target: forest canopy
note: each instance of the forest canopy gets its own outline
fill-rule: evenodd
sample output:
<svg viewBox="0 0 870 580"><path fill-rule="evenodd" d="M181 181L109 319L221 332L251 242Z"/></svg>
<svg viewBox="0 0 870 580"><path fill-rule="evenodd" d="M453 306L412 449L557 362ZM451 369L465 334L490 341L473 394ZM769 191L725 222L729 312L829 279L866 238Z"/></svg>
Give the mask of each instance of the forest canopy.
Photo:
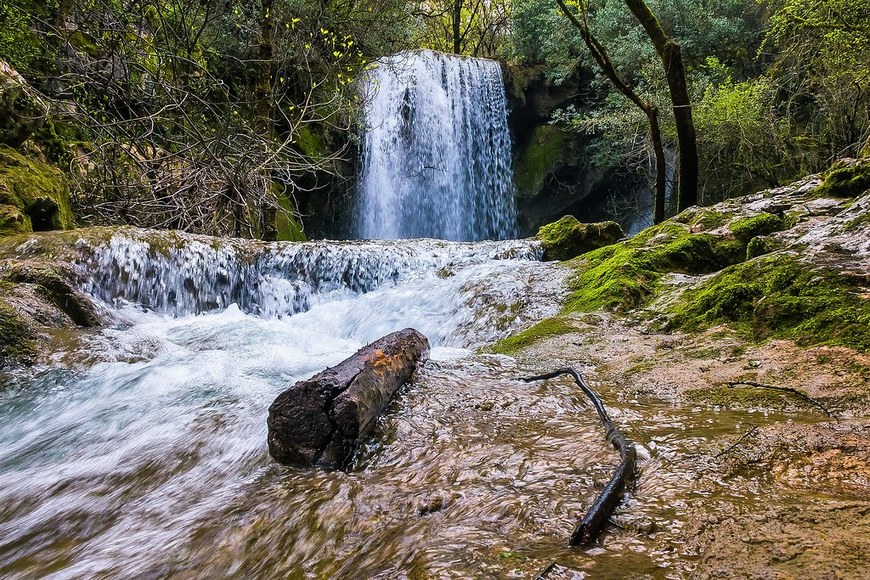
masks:
<svg viewBox="0 0 870 580"><path fill-rule="evenodd" d="M77 215L81 223L119 223L265 238L299 236L298 201L316 194L324 183L351 180L346 164L354 153L359 102L356 78L379 57L403 50L421 48L500 59L509 66L542 74L554 85L573 81L579 87L576 103L555 110L550 121L587 139L596 163L650 174L651 146L646 117L601 75L580 35L553 0L340 0L336 1L266 0L251 3L229 0L0 0L0 55L44 97L50 112L36 136L45 155L71 175ZM839 157L857 155L870 136L870 6L859 0L648 0L664 31L681 47L697 136L700 203L709 203L820 170ZM624 0L571 0L566 4L583 18L608 54L619 76L660 112L664 149L674 152L677 138L667 80L652 43ZM275 232L276 215L284 216L282 232Z"/></svg>

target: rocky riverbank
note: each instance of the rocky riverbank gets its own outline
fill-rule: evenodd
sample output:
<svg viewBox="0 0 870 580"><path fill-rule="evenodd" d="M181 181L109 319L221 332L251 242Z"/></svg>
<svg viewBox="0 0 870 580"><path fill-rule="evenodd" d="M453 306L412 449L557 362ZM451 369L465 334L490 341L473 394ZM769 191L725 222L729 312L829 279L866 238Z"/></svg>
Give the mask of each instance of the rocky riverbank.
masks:
<svg viewBox="0 0 870 580"><path fill-rule="evenodd" d="M661 551L679 548L697 561L691 573L698 577L861 577L870 551L870 345L870 197L867 162L845 161L827 175L811 176L794 184L704 208L694 208L629 240L563 262L572 272L572 292L559 315L491 347L490 351L508 353L530 367L551 368L568 364L582 370L616 407L665 404L691 406L714 423L720 410L744 409L778 419L743 425L741 432L721 430L711 439L706 429L695 455L677 458L686 477L679 490L680 509L686 523L679 532L651 533ZM665 460L654 455L642 468L637 495L646 496ZM632 426L632 416L620 414L638 442L648 448L651 426ZM758 385L796 389L811 398L767 388ZM753 493L746 496L746 481L754 481Z"/></svg>

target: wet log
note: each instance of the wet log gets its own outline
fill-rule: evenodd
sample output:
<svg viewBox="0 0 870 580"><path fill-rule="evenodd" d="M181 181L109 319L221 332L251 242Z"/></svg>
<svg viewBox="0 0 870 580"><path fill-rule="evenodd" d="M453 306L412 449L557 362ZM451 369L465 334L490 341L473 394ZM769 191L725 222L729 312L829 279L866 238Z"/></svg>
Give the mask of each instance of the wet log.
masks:
<svg viewBox="0 0 870 580"><path fill-rule="evenodd" d="M427 338L416 330L405 329L390 334L364 347L346 360L307 379L296 383L277 397L269 408L268 425L268 445L271 456L280 463L291 465L318 466L329 468L343 468L351 458L361 442L370 432L379 416L387 406L398 388L409 380L415 371L428 357L429 347Z"/></svg>
<svg viewBox="0 0 870 580"><path fill-rule="evenodd" d="M521 379L526 382L550 379L563 374L571 375L577 384L592 402L604 427L606 439L619 451L621 460L610 481L598 496L593 504L576 526L569 540L569 546L588 545L595 540L601 528L621 501L625 489L634 478L636 466L636 451L634 447L614 425L598 395L589 387L578 373L570 368L562 368L553 372Z"/></svg>

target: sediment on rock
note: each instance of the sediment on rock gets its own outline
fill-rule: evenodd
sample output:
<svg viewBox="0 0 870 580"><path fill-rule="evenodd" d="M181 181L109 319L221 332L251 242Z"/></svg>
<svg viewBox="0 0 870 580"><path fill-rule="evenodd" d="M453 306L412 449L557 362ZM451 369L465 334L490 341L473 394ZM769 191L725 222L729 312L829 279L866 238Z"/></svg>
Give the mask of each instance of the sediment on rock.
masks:
<svg viewBox="0 0 870 580"><path fill-rule="evenodd" d="M427 338L416 330L404 329L387 335L363 348L344 361L315 375L309 379L298 382L278 396L269 408L268 425L268 443L271 456L280 463L331 468L341 468L349 461L359 444L370 432L379 416L387 406L400 386L408 381L416 370L428 357L429 345Z"/></svg>

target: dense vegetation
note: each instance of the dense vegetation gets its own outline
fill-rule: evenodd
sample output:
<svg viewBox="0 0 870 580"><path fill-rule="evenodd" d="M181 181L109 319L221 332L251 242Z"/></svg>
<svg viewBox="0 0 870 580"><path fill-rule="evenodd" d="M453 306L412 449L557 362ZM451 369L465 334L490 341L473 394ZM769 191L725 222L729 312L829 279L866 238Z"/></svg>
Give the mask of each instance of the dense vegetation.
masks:
<svg viewBox="0 0 870 580"><path fill-rule="evenodd" d="M347 190L359 99L354 80L381 55L418 47L503 59L518 67L541 71L555 84L580 79L577 104L556 110L552 121L585 137L599 166L622 167L654 177L648 118L600 73L580 35L554 0L424 0L408 3L391 0L342 0L334 2L274 0L246 3L235 0L1 0L0 5L0 57L22 74L46 101L47 109L33 140L43 155L67 172L78 223L119 223L266 238L303 236L297 207L326 186ZM681 48L698 139L700 203L709 203L825 168L834 158L857 155L870 136L870 7L857 0L651 0L646 4ZM672 164L678 138L666 77L652 42L624 0L570 0L563 4L584 23L606 51L619 77L659 113L663 144Z"/></svg>

